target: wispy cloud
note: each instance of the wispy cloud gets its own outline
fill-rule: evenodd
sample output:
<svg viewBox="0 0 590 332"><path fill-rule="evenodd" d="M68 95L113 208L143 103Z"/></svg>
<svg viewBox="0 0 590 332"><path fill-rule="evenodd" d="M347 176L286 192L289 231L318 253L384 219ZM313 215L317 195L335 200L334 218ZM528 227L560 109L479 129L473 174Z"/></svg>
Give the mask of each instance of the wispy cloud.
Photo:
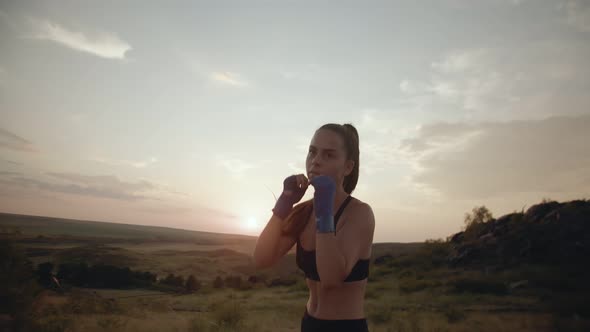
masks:
<svg viewBox="0 0 590 332"><path fill-rule="evenodd" d="M94 157L89 159L91 160L100 163L113 166L126 166L138 168L144 168L149 166L159 161L156 157L152 157L146 160L142 161L120 160L111 159L107 158Z"/></svg>
<svg viewBox="0 0 590 332"><path fill-rule="evenodd" d="M0 148L4 148L17 151L32 152L37 152L38 150L30 141L15 134L5 129L0 128Z"/></svg>
<svg viewBox="0 0 590 332"><path fill-rule="evenodd" d="M452 50L431 62L430 80L418 80L404 79L398 84L404 98L400 103L402 107L427 113L436 118L446 118L450 115L461 115L461 120L486 119L502 117L519 118L523 119L545 117L555 113L557 109L573 114L578 114L586 110L590 97L581 87L587 84L590 71L586 65L590 52L590 48L586 43L556 40L530 41L517 50L510 48L483 48ZM565 95L557 92L565 86L572 86ZM436 115L431 111L437 109Z"/></svg>
<svg viewBox="0 0 590 332"><path fill-rule="evenodd" d="M4 85L5 81L6 72L5 68L0 65L0 85Z"/></svg>
<svg viewBox="0 0 590 332"><path fill-rule="evenodd" d="M590 32L590 2L586 0L569 0L562 4L566 12L566 17L568 24L582 31L586 32Z"/></svg>
<svg viewBox="0 0 590 332"><path fill-rule="evenodd" d="M249 84L241 78L238 74L229 72L215 72L211 73L210 78L215 81L234 86L245 86Z"/></svg>
<svg viewBox="0 0 590 332"><path fill-rule="evenodd" d="M0 163L5 163L11 165L19 165L17 166L23 165L23 163L9 160L1 159L0 158Z"/></svg>
<svg viewBox="0 0 590 332"><path fill-rule="evenodd" d="M272 161L267 159L256 162L251 162L238 158L226 157L222 155L216 155L217 164L229 171L233 175L238 177L244 174L246 171L262 167Z"/></svg>
<svg viewBox="0 0 590 332"><path fill-rule="evenodd" d="M157 197L149 196L148 194L158 189L153 183L143 180L136 182L129 182L121 181L118 177L111 175L87 175L72 173L49 172L44 174L50 177L46 179L28 176L13 176L7 179L0 180L3 184L54 192L113 199L122 200L158 199Z"/></svg>
<svg viewBox="0 0 590 332"><path fill-rule="evenodd" d="M302 65L283 65L278 71L279 75L283 78L287 80L292 80L309 81L313 79L314 77L318 75L318 71L320 66L316 64L306 64Z"/></svg>
<svg viewBox="0 0 590 332"><path fill-rule="evenodd" d="M8 171L0 171L0 176L9 176L18 175L22 174L20 172Z"/></svg>
<svg viewBox="0 0 590 332"><path fill-rule="evenodd" d="M590 192L590 155L587 151L586 142L590 141L590 115L582 115L567 117L551 117L540 120L520 120L508 122L485 122L470 124L461 122L428 124L421 128L417 137L405 140L400 146L410 161L418 165L411 181L437 191L446 198L472 199L485 198L511 193L526 192L555 192L586 193Z"/></svg>
<svg viewBox="0 0 590 332"><path fill-rule="evenodd" d="M89 53L97 56L109 59L125 59L126 53L133 48L127 42L121 39L115 33L101 31L90 33L79 31L75 31L65 27L60 24L43 19L29 18L34 30L33 34L31 38L43 40L48 40L78 51Z"/></svg>

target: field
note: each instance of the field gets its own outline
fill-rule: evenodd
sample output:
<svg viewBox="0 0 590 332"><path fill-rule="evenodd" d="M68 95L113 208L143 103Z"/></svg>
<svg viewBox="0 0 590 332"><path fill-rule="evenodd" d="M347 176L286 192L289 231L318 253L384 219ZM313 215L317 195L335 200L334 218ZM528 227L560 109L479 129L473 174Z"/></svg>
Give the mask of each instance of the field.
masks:
<svg viewBox="0 0 590 332"><path fill-rule="evenodd" d="M111 289L70 286L64 284L62 290L45 289L36 298L34 304L35 319L44 331L260 331L298 331L308 295L302 272L296 269L294 252L290 252L274 268L258 271L253 265L251 255L256 239L252 237L177 230L165 228L113 224L0 214L0 225L4 239L10 239L35 265L46 262L57 264L68 262L83 262L89 265L106 264L155 273L160 280L170 273L186 277L192 274L201 282L201 287L194 293L178 293L155 288ZM370 331L587 331L590 324L583 310L576 307L586 299L576 299L576 291L562 286L559 291L524 285L540 285L540 281L557 284L565 281L554 276L560 274L549 267L523 266L518 269L493 273L479 269L455 269L433 262L444 248L442 243L378 243L374 245L365 305ZM239 276L242 282L240 287L213 287L215 277L225 278L229 276ZM289 285L270 285L272 279L291 280ZM259 282L247 281L250 276L258 276Z"/></svg>

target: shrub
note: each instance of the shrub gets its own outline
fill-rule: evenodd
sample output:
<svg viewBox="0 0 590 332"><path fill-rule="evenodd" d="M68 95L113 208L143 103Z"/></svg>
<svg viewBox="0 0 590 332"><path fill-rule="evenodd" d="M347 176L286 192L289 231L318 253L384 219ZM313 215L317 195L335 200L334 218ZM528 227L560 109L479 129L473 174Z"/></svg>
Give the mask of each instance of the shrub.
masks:
<svg viewBox="0 0 590 332"><path fill-rule="evenodd" d="M194 292L200 289L201 287L201 283L191 274L187 279L185 285L185 290L190 293Z"/></svg>
<svg viewBox="0 0 590 332"><path fill-rule="evenodd" d="M426 288L435 287L440 285L440 282L428 280L423 280L425 279L420 280L411 278L404 278L400 279L399 286L399 290L406 293L414 292L422 290Z"/></svg>
<svg viewBox="0 0 590 332"><path fill-rule="evenodd" d="M386 323L391 320L392 311L392 307L389 305L380 305L373 308L368 313L368 319L376 324L382 324Z"/></svg>
<svg viewBox="0 0 590 332"><path fill-rule="evenodd" d="M217 276L213 283L213 287L216 288L222 288L224 287L224 283L223 279L219 276Z"/></svg>
<svg viewBox="0 0 590 332"><path fill-rule="evenodd" d="M223 328L236 329L240 327L243 323L245 316L245 311L233 298L231 301L225 302L215 305L213 311L212 315L218 327Z"/></svg>
<svg viewBox="0 0 590 332"><path fill-rule="evenodd" d="M507 294L508 290L507 285L501 282L493 280L482 280L474 279L462 278L450 282L453 291L459 293L465 292L478 293L486 293L490 294L503 295Z"/></svg>
<svg viewBox="0 0 590 332"><path fill-rule="evenodd" d="M444 315L449 323L455 323L465 319L466 315L463 311L453 307L446 307L443 312Z"/></svg>

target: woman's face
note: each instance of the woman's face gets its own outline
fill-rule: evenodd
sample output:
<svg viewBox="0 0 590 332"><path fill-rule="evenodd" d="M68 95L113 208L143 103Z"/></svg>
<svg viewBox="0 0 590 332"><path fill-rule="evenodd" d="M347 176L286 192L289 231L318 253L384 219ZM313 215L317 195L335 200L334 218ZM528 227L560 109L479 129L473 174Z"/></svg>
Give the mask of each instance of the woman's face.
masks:
<svg viewBox="0 0 590 332"><path fill-rule="evenodd" d="M311 180L314 176L321 175L327 175L332 177L336 183L342 185L344 179L352 170L355 162L351 160L346 160L346 152L342 138L334 131L327 129L321 129L316 131L311 141L308 151L306 161L307 177Z"/></svg>

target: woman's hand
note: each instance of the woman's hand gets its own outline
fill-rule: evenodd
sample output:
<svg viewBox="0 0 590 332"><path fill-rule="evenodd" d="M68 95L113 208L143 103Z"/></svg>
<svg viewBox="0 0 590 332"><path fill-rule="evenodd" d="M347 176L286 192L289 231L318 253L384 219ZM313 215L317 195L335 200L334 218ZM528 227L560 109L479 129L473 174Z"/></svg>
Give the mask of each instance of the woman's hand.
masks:
<svg viewBox="0 0 590 332"><path fill-rule="evenodd" d="M315 187L314 198L314 205L316 220L316 228L317 232L324 233L333 232L335 231L334 226L333 207L335 198L336 184L332 177L325 175L320 175L313 178L310 183Z"/></svg>
<svg viewBox="0 0 590 332"><path fill-rule="evenodd" d="M304 174L299 174L295 175L292 175L286 178L283 183L284 188L273 209L273 213L283 220L289 215L292 209L293 205L300 201L304 195L309 185L309 181Z"/></svg>

